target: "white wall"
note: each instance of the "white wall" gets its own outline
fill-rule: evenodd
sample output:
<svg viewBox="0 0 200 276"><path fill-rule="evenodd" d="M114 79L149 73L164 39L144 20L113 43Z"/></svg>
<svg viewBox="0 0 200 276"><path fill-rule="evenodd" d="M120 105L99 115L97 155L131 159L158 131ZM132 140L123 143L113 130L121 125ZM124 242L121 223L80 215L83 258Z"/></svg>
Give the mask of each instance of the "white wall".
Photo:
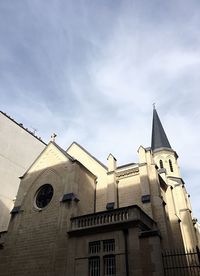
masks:
<svg viewBox="0 0 200 276"><path fill-rule="evenodd" d="M16 196L20 180L19 177L22 176L29 167L45 147L45 144L16 123L1 112L0 113L0 231L6 231L8 226L10 216L10 212L13 207L13 201Z"/></svg>

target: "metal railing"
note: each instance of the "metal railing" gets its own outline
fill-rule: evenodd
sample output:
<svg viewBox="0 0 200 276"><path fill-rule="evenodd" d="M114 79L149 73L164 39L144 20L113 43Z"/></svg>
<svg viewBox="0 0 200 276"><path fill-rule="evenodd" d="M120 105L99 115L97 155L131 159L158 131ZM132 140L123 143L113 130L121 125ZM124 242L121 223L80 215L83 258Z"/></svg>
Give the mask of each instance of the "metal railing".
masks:
<svg viewBox="0 0 200 276"><path fill-rule="evenodd" d="M165 275L166 276L199 276L200 274L200 252L198 247L195 248L197 249L185 250L187 251L181 250L175 250L177 249L171 250L164 251L162 255Z"/></svg>

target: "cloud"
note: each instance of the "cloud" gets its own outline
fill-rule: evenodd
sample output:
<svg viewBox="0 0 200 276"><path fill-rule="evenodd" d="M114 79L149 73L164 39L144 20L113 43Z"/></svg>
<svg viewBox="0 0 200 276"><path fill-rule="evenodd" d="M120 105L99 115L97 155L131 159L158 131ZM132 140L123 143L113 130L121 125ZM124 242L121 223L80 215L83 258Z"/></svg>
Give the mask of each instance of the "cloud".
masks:
<svg viewBox="0 0 200 276"><path fill-rule="evenodd" d="M95 156L105 162L108 154L112 152L118 160L119 164L130 162L137 162L137 149L140 145L149 146L151 134L152 105L155 101L165 129L171 143L180 156L180 162L183 174L189 182L186 186L191 191L198 190L198 178L200 174L198 164L200 157L197 149L200 138L199 120L200 54L200 42L199 27L200 21L198 1L133 1L63 1L26 1L20 0L15 2L1 1L0 6L0 81L1 109L29 128L36 128L38 135L48 142L53 131L58 134L57 141L62 147L67 148L74 139L84 146ZM200 220L198 200L194 194L193 206Z"/></svg>

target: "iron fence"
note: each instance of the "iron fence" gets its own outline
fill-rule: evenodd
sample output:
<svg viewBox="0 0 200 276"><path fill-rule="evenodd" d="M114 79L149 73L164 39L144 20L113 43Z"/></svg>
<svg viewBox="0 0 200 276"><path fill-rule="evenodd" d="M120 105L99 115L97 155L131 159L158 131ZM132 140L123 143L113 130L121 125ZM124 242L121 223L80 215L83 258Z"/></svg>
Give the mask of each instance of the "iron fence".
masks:
<svg viewBox="0 0 200 276"><path fill-rule="evenodd" d="M175 250L177 249L171 250L167 250L163 252L162 256L163 260L164 274L166 276L200 276L200 252L198 247L194 248L196 249L188 250Z"/></svg>

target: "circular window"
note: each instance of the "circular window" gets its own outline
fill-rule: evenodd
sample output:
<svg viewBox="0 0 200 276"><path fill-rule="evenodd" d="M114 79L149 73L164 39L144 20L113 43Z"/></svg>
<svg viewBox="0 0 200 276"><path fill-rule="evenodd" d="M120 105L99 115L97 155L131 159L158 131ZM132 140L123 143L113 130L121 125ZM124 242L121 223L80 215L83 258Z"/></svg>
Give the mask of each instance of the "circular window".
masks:
<svg viewBox="0 0 200 276"><path fill-rule="evenodd" d="M53 188L50 184L46 184L42 186L41 186L37 193L36 194L36 198L35 202L37 207L39 208L43 208L48 205L52 198L53 194Z"/></svg>

